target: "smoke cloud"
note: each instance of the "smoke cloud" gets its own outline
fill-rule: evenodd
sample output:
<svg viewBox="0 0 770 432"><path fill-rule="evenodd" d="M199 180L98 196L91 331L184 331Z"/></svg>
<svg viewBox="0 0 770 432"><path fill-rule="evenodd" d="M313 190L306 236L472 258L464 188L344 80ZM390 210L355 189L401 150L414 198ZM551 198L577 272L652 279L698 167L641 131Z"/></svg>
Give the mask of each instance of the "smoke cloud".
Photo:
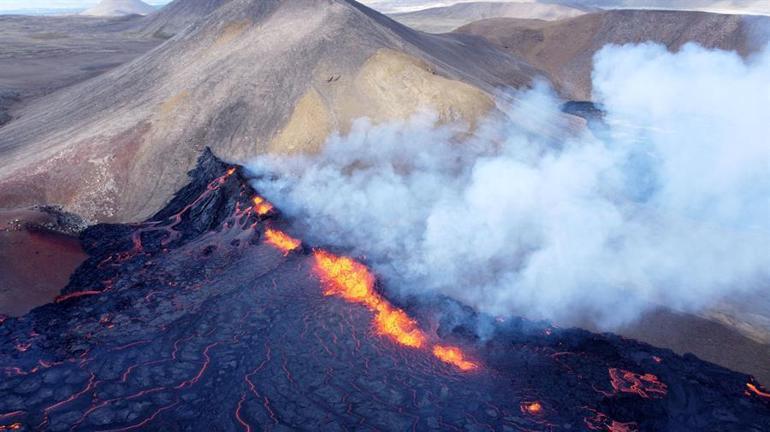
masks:
<svg viewBox="0 0 770 432"><path fill-rule="evenodd" d="M368 260L394 295L446 295L493 316L517 315L560 322L587 318L606 328L627 323L657 305L698 312L729 296L768 288L770 280L770 74L770 49L746 62L731 52L710 51L691 44L672 54L662 46L647 44L632 46L607 46L596 54L593 79L595 98L606 110L604 127L554 140L520 126L522 119L534 119L556 131L570 127L559 113L561 102L546 85L500 98L499 109L506 114L488 119L468 138L463 125L436 126L435 117L426 112L408 120L374 125L366 119L357 120L348 134L331 136L321 155L261 158L250 164L254 186L294 219L305 236L316 244L340 246Z"/></svg>

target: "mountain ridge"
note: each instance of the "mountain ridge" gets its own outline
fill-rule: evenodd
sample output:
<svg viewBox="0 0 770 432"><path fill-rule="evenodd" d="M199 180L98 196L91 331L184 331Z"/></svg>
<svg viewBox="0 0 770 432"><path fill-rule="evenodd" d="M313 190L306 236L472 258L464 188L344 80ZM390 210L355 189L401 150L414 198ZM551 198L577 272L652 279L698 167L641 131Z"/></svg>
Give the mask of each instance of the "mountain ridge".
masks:
<svg viewBox="0 0 770 432"><path fill-rule="evenodd" d="M0 153L9 161L0 172L0 200L17 205L42 202L55 203L92 220L131 220L147 216L166 202L202 148L210 145L219 157L240 162L260 154L317 150L333 130L346 131L354 118L365 116L376 122L406 118L425 108L436 111L442 121L459 121L471 124L494 109L493 93L502 85L525 86L537 71L474 35L431 36L414 31L362 5L344 0L300 0L292 2L232 0L148 53L101 76L60 91L28 105L15 120L0 128Z"/></svg>

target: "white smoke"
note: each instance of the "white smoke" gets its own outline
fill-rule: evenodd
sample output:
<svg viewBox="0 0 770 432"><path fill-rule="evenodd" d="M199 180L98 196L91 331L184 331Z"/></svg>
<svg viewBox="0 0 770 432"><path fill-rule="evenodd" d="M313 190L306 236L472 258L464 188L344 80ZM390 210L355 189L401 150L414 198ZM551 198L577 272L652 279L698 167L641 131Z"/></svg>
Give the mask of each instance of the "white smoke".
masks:
<svg viewBox="0 0 770 432"><path fill-rule="evenodd" d="M737 293L768 289L770 282L770 50L746 62L735 54L688 45L675 55L659 45L607 46L595 56L594 93L607 112L605 130L595 134L588 132L556 142L525 131L513 121L489 120L470 138L457 139L462 125L435 126L435 118L426 113L401 122L374 125L361 118L345 136L333 135L320 155L305 157L262 157L249 166L256 176L254 186L295 219L314 243L344 247L368 259L395 294L444 294L492 315L519 315L563 321L588 318L606 327L627 323L657 304L694 312ZM558 114L561 101L541 85L515 96L511 105L500 103L509 119L536 118L556 129L566 126Z"/></svg>

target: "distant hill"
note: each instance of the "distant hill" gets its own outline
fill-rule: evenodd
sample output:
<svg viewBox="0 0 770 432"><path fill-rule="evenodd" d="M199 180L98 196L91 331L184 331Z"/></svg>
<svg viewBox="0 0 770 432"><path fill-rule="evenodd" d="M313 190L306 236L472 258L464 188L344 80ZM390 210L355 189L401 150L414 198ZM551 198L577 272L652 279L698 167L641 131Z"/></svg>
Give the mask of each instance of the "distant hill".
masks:
<svg viewBox="0 0 770 432"><path fill-rule="evenodd" d="M770 1L766 0L486 0L503 3L546 4L566 6L581 9L589 8L606 10L623 9L687 10L692 11L702 11L715 13L736 14L770 15ZM366 4L382 12L390 14L413 12L431 8L442 8L456 4L474 2L474 0L363 0Z"/></svg>
<svg viewBox="0 0 770 432"><path fill-rule="evenodd" d="M585 7L593 7L607 10L614 9L644 9L667 10L683 10L730 14L770 15L770 1L766 0L547 0L554 3L578 5Z"/></svg>
<svg viewBox="0 0 770 432"><path fill-rule="evenodd" d="M770 37L770 17L713 14L701 12L679 11L615 10L583 15L578 17L553 22L504 18L481 20L462 27L456 32L482 36L537 68L545 71L562 95L571 99L591 99L591 76L594 54L606 44L640 43L650 41L664 44L672 50L677 50L687 42L695 42L705 47L737 51L744 56L761 49Z"/></svg>
<svg viewBox="0 0 770 432"><path fill-rule="evenodd" d="M436 7L413 12L390 14L392 18L406 25L419 30L434 33L448 32L471 22L487 18L504 17L547 20L557 20L577 16L596 9L556 4L548 4L544 2L517 2L478 2L460 3L445 7Z"/></svg>
<svg viewBox="0 0 770 432"><path fill-rule="evenodd" d="M102 0L99 4L82 12L81 15L94 16L100 16L104 17L111 16L142 15L148 15L156 11L154 7L140 0Z"/></svg>

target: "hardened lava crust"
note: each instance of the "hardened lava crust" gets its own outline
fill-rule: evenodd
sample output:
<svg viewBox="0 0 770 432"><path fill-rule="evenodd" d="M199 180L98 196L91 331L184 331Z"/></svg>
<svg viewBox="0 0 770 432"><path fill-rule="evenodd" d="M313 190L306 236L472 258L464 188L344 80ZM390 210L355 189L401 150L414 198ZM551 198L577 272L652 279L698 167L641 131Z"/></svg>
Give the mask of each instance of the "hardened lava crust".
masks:
<svg viewBox="0 0 770 432"><path fill-rule="evenodd" d="M389 302L364 262L302 243L277 210L249 186L240 168L226 165L206 150L186 185L165 208L142 224L100 224L84 230L79 238L90 257L78 268L58 299L19 318L0 318L0 430L95 431L420 430L581 431L770 431L770 395L752 378L703 361L612 335L599 335L576 329L558 329L518 319L503 321L484 340L475 336L467 319L449 319L440 309L450 301L399 305Z"/></svg>

